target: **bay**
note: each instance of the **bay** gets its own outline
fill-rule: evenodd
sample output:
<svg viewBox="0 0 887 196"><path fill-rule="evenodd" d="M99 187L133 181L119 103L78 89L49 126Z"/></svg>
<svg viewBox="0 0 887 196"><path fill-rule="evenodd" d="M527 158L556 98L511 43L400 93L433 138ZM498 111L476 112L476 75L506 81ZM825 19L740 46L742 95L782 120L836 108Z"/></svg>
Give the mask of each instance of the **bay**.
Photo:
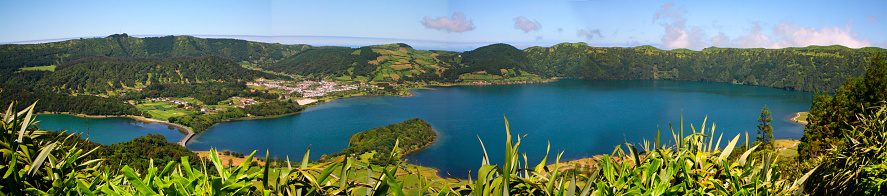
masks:
<svg viewBox="0 0 887 196"><path fill-rule="evenodd" d="M562 80L557 82L534 84L436 87L430 90L411 90L412 97L373 96L357 97L335 100L312 107L299 114L276 118L236 121L221 123L192 138L187 147L193 150L229 150L248 154L256 149L261 157L267 148L273 157L283 158L288 155L291 160L301 157L310 146L312 160L345 149L350 135L358 132L418 117L430 123L439 135L436 141L424 150L405 156L406 160L411 163L439 169L441 174L467 179L469 171L476 171L480 166L483 153L478 137L483 141L494 164L503 162L506 116L515 136L525 136L520 147L534 165L546 154L546 146L551 143L550 162L559 152L564 152L563 160L567 160L612 153L615 146L626 142L636 144L646 140L653 141L657 129L662 130L662 141L672 141L669 123L678 131L683 116L685 132L689 133L691 125L698 129L707 116L707 127L717 124L716 133L723 133L726 141L739 134L750 133L749 138L754 138L760 112L765 105L770 108L773 120L774 136L779 139L799 139L803 134L803 125L787 120L797 112L808 111L814 94L762 87L716 83L677 81L604 81Z"/></svg>
<svg viewBox="0 0 887 196"><path fill-rule="evenodd" d="M105 145L129 141L135 138L151 134L156 134L163 135L168 142L174 143L179 141L185 136L183 132L172 126L153 122L141 122L133 119L121 117L97 118L87 118L70 115L60 114L40 114L35 117L40 129L56 131L65 131L69 133L81 134L80 137L86 139L88 136L90 141L96 142Z"/></svg>

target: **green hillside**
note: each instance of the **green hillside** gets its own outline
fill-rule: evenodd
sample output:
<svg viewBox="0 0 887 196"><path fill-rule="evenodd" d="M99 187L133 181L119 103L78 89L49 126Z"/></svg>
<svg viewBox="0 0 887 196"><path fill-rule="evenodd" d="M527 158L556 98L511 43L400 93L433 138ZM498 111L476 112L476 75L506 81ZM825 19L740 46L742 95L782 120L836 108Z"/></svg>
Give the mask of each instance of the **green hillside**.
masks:
<svg viewBox="0 0 887 196"><path fill-rule="evenodd" d="M532 47L524 50L531 63L531 71L546 77L562 77L609 80L665 79L745 84L804 91L834 91L849 77L860 77L865 71L865 66L873 54L879 52L883 53L887 50L878 48L852 49L840 46L813 46L801 48L764 49L708 48L701 51L679 50L666 51L647 46L629 48L611 47L607 48L587 46L583 43L564 43L549 47Z"/></svg>
<svg viewBox="0 0 887 196"><path fill-rule="evenodd" d="M37 86L63 92L97 94L128 88L143 88L152 84L181 83L224 82L234 82L251 81L256 78L283 78L280 76L243 68L231 60L215 56L205 57L183 57L163 59L121 58L112 58L102 57L86 58L68 62L58 66L57 70L50 73L37 82Z"/></svg>
<svg viewBox="0 0 887 196"><path fill-rule="evenodd" d="M272 63L311 47L306 45L287 45L246 41L233 39L207 39L188 36L173 36L142 38L131 37L126 34L115 34L104 38L79 39L39 44L12 44L0 45L0 68L17 68L56 65L75 60L88 57L112 57L141 58L150 57L163 58L187 56L193 57L214 55L232 59L237 62L244 61L255 64Z"/></svg>

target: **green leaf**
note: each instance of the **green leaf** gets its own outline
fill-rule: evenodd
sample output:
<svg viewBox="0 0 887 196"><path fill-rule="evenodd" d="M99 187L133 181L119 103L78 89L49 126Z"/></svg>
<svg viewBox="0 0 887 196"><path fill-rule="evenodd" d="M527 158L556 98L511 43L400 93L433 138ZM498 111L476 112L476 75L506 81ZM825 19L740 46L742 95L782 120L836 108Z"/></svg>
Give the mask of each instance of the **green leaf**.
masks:
<svg viewBox="0 0 887 196"><path fill-rule="evenodd" d="M729 157L729 156L732 152L740 136L741 135L736 135L728 144L725 148L721 153L718 159L719 162L724 160Z"/></svg>
<svg viewBox="0 0 887 196"><path fill-rule="evenodd" d="M33 110L37 102L35 101L33 104L21 112L27 112L27 114L23 120L21 126L16 142L20 143L24 142L23 141L24 134L26 130L30 125L33 119L31 119L32 113L33 115Z"/></svg>
<svg viewBox="0 0 887 196"><path fill-rule="evenodd" d="M127 180L140 194L145 195L156 195L157 193L155 192L150 188L146 186L138 176L135 171L130 168L130 167L125 165L121 170Z"/></svg>
<svg viewBox="0 0 887 196"><path fill-rule="evenodd" d="M41 151L32 163L27 173L32 176L36 171L40 169L41 165L45 162L46 159L55 148L57 144L58 143L51 143L43 148Z"/></svg>
<svg viewBox="0 0 887 196"><path fill-rule="evenodd" d="M307 149L305 154L304 155L299 169L303 169L308 167L308 163L309 159L311 145L309 145Z"/></svg>

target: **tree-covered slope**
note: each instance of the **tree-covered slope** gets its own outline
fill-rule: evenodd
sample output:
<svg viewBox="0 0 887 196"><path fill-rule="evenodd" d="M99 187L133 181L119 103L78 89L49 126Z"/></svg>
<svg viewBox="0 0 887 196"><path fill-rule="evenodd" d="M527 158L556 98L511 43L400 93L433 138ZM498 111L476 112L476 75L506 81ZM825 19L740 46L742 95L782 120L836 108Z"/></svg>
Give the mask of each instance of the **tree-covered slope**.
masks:
<svg viewBox="0 0 887 196"><path fill-rule="evenodd" d="M320 47L318 48L310 49L282 60L274 64L263 67L269 70L291 74L304 75L344 75L350 67L357 61L365 62L370 60L357 55L350 55L355 49L344 47ZM363 54L369 56L373 54Z"/></svg>
<svg viewBox="0 0 887 196"><path fill-rule="evenodd" d="M140 58L151 57L163 58L187 56L197 57L214 55L232 59L237 62L246 61L255 64L261 64L272 63L311 47L306 45L289 45L255 42L232 39L206 39L189 36L174 36L139 38L131 37L125 34L116 34L103 38L78 39L56 42L37 44L12 44L0 45L0 68L14 68L57 65L70 61L88 57L122 57L131 58L136 57Z"/></svg>
<svg viewBox="0 0 887 196"><path fill-rule="evenodd" d="M384 158L390 153L396 142L399 142L399 148L405 152L418 149L432 143L437 135L432 129L430 124L421 119L415 118L400 123L392 124L357 133L351 136L349 140L349 147L343 151L332 154L332 156L345 155L359 155L375 151L376 153L373 158L374 162L385 162Z"/></svg>
<svg viewBox="0 0 887 196"><path fill-rule="evenodd" d="M529 60L525 56L524 52L510 45L499 43L481 47L471 51L467 51L461 54L461 62L464 64L454 69L448 70L442 74L442 77L453 82L457 81L454 77L464 76L464 74L479 74L490 75L499 78L505 78L519 76L528 71L528 64Z"/></svg>
<svg viewBox="0 0 887 196"><path fill-rule="evenodd" d="M533 47L519 50L507 44L493 44L462 53L449 51L427 50L416 50L405 44L376 45L357 48L273 44L230 39L207 39L185 36L134 38L120 33L103 38L81 39L39 44L16 45L12 44L0 46L0 68L18 68L68 64L79 59L94 57L148 58L194 57L214 55L230 59L235 62L246 62L268 70L311 77L316 79L327 78L368 82L432 82L455 83L461 82L533 80L536 76L613 80L662 79L734 83L807 91L833 91L843 84L846 77L862 76L868 57L877 52L887 52L880 48L851 49L841 46L813 46L800 48L764 49L707 48L701 51L683 50L662 50L649 46L625 48L619 47L594 47L581 43L563 43L548 47Z"/></svg>
<svg viewBox="0 0 887 196"><path fill-rule="evenodd" d="M530 70L545 77L570 77L588 79L621 80L642 79L668 79L746 84L805 91L833 91L843 84L846 78L861 76L870 56L874 53L887 51L879 48L852 49L840 46L813 46L801 48L764 49L708 48L701 51L679 50L666 51L647 46L628 48L612 47L608 48L588 46L582 43L574 44L564 43L549 47L532 47L524 50L531 66Z"/></svg>
<svg viewBox="0 0 887 196"><path fill-rule="evenodd" d="M183 57L164 59L109 58L105 57L87 58L69 62L58 66L57 70L43 77L36 84L40 87L62 92L89 93L94 94L115 89L128 88L139 88L153 84L180 83L196 83L213 81L218 82L231 82L250 81L256 78L277 78L281 76L243 68L229 59L213 56L205 57Z"/></svg>
<svg viewBox="0 0 887 196"><path fill-rule="evenodd" d="M445 70L453 68L458 62L459 53L447 51L434 51L416 50L405 44L390 44L386 45L377 45L358 48L332 47L318 47L305 51L282 60L274 64L262 67L273 71L314 77L312 78L332 77L344 80L357 80L367 82L392 82L415 81L441 81L441 73Z"/></svg>

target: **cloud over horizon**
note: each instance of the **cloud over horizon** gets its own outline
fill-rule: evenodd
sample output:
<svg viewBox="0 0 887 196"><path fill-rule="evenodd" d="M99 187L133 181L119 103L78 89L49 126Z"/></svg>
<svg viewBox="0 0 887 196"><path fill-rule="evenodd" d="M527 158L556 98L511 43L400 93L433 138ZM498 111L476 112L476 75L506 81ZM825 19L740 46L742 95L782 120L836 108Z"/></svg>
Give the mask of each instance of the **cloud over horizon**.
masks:
<svg viewBox="0 0 887 196"><path fill-rule="evenodd" d="M449 18L442 16L435 19L432 19L426 16L421 22L425 28L433 29L450 32L462 32L474 30L475 26L472 20L466 18L463 12L454 12L451 18Z"/></svg>
<svg viewBox="0 0 887 196"><path fill-rule="evenodd" d="M599 38L603 37L602 36L599 29L589 30L582 29L577 31L577 37L583 38L587 40L591 40L594 39L595 35Z"/></svg>
<svg viewBox="0 0 887 196"><path fill-rule="evenodd" d="M665 31L661 39L664 49L672 49L683 48L697 50L710 46L721 47L754 48L763 48L774 49L792 47L804 47L814 45L822 46L835 45L840 45L851 48L859 48L873 46L873 42L866 39L859 38L858 33L853 31L850 24L852 20L844 28L833 26L825 26L820 28L808 27L794 23L784 22L771 26L765 26L758 21L751 23L752 27L748 33L732 39L724 32L720 32L715 36L705 39L705 31L699 27L690 27L686 26L687 19L683 16L689 12L682 6L678 6L673 3L667 3L659 8L654 15L654 22L658 21ZM869 21L881 19L874 16L868 16Z"/></svg>
<svg viewBox="0 0 887 196"><path fill-rule="evenodd" d="M704 33L700 28L696 27L688 29L685 24L687 20L682 16L688 12L684 7L676 7L674 3L669 2L658 9L654 16L654 21L661 20L660 25L664 27L666 34L662 36L661 40L666 49L673 49L682 48L698 50L704 47L702 40Z"/></svg>
<svg viewBox="0 0 887 196"><path fill-rule="evenodd" d="M535 20L531 21L527 18L523 16L521 16L514 19L515 22L514 27L516 29L522 30L526 33L527 33L531 31L537 31L542 28L541 24L537 21Z"/></svg>
<svg viewBox="0 0 887 196"><path fill-rule="evenodd" d="M744 35L732 40L722 32L717 36L711 39L711 43L717 47L759 48L776 49L790 47L804 47L814 45L820 46L839 45L851 48L859 48L873 46L873 43L867 39L861 39L857 38L857 33L853 32L849 26L842 28L830 26L823 27L818 29L792 23L783 22L773 27L771 36L763 32L764 27L758 22L754 22L753 27L748 34Z"/></svg>

